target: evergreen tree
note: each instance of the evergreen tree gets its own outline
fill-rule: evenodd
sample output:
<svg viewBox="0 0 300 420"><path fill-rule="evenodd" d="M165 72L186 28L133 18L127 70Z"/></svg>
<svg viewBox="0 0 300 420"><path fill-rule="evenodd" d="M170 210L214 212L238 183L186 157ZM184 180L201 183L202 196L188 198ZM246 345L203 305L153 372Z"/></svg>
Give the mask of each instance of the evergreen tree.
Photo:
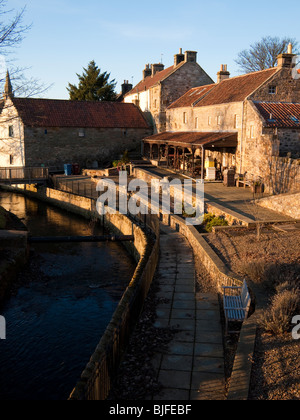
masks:
<svg viewBox="0 0 300 420"><path fill-rule="evenodd" d="M78 87L69 83L68 91L70 96L70 100L85 101L112 101L116 100L116 94L114 90L116 86L115 80L109 81L110 76L107 72L101 73L101 71L96 65L95 61L91 61L89 64L87 69L83 69L84 71L82 75L77 74L79 81Z"/></svg>

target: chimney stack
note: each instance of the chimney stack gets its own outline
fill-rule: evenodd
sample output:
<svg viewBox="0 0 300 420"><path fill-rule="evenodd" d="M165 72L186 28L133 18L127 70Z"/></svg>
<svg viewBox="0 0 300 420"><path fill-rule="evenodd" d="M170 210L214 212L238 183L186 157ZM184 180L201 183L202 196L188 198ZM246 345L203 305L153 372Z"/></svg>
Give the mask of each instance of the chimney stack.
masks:
<svg viewBox="0 0 300 420"><path fill-rule="evenodd" d="M164 70L164 65L160 63L156 63L158 64L153 64L151 65L152 75L151 73L152 77L157 73L163 70Z"/></svg>
<svg viewBox="0 0 300 420"><path fill-rule="evenodd" d="M291 42L288 46L287 53L285 53L278 55L277 60L277 67L280 68L286 67L287 68L291 68L295 67L295 62L294 64L293 58L297 55L292 53L292 46Z"/></svg>
<svg viewBox="0 0 300 420"><path fill-rule="evenodd" d="M143 72L143 79L144 81L146 77L151 76L152 72L150 66L150 64L147 64Z"/></svg>
<svg viewBox="0 0 300 420"><path fill-rule="evenodd" d="M182 48L181 47L178 55L177 53L174 57L174 67L175 67L179 64L185 60L185 56L182 52Z"/></svg>
<svg viewBox="0 0 300 420"><path fill-rule="evenodd" d="M121 85L122 93L123 96L127 93L132 90L133 86L131 83L130 85L128 80L124 80L124 83Z"/></svg>
<svg viewBox="0 0 300 420"><path fill-rule="evenodd" d="M197 61L197 52L193 51L186 51L185 54L185 62L192 62L196 63Z"/></svg>
<svg viewBox="0 0 300 420"><path fill-rule="evenodd" d="M224 80L229 79L230 75L230 74L227 69L227 65L222 64L221 67L220 71L217 74L217 83L219 83L223 81Z"/></svg>

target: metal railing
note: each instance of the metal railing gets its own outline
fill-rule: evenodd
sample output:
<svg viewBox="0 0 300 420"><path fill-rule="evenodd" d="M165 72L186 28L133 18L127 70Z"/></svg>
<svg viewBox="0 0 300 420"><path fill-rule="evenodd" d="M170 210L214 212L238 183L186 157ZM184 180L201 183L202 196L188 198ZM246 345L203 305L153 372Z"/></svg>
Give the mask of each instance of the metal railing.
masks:
<svg viewBox="0 0 300 420"><path fill-rule="evenodd" d="M0 170L0 183L27 183L34 182L38 180L44 180L48 179L49 173L48 168L42 167L2 167Z"/></svg>

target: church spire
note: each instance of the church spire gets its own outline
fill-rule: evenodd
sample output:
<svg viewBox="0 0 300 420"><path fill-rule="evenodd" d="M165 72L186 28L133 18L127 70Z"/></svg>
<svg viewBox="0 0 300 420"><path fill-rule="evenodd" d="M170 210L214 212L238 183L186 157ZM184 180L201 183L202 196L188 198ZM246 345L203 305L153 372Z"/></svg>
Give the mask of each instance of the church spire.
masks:
<svg viewBox="0 0 300 420"><path fill-rule="evenodd" d="M8 69L6 75L6 79L4 91L3 97L4 95L4 99L7 99L9 97L13 97L13 91L11 82L10 77Z"/></svg>

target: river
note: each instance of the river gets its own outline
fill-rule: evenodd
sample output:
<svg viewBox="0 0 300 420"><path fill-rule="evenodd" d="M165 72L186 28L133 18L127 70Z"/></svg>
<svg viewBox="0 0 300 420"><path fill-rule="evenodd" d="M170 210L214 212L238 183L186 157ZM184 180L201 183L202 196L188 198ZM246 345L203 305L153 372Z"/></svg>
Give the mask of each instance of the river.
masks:
<svg viewBox="0 0 300 420"><path fill-rule="evenodd" d="M135 269L134 262L120 243L61 243L62 244L36 244L31 246L29 263L22 271L11 294L0 308L0 314L6 318L6 340L0 340L0 400L66 400L70 394L101 338ZM33 236L100 235L104 233L101 227L82 218L35 200L16 194L0 192L0 205L18 216L23 222Z"/></svg>

